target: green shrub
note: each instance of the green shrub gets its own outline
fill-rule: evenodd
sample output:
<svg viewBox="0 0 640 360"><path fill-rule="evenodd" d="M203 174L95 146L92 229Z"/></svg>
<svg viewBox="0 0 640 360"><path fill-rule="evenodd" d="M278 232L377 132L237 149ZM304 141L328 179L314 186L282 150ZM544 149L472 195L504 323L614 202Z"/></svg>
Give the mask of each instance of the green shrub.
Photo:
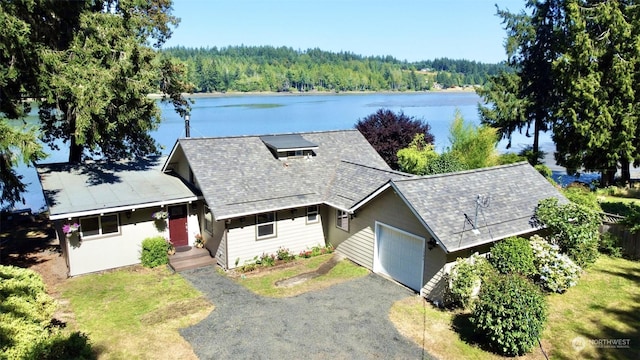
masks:
<svg viewBox="0 0 640 360"><path fill-rule="evenodd" d="M31 270L8 266L0 265L0 359L89 359L94 358L87 340L82 351L77 351L75 338L81 333L64 334L58 327L52 326L52 317L56 306L54 301L46 292L44 284L40 275Z"/></svg>
<svg viewBox="0 0 640 360"><path fill-rule="evenodd" d="M551 179L553 174L552 170L547 166L543 164L538 164L533 167L538 171L538 172L546 178L549 179Z"/></svg>
<svg viewBox="0 0 640 360"><path fill-rule="evenodd" d="M600 212L602 209L598 200L596 193L591 191L587 186L571 186L563 189L563 194L571 201L579 205L585 206L587 208L591 210Z"/></svg>
<svg viewBox="0 0 640 360"><path fill-rule="evenodd" d="M171 245L161 236L149 238L144 239L142 243L141 262L143 266L152 268L163 265L168 263L168 255L167 251Z"/></svg>
<svg viewBox="0 0 640 360"><path fill-rule="evenodd" d="M488 279L483 285L470 318L476 334L484 338L488 345L497 352L504 355L512 356L525 354L533 348L542 333L547 316L547 306L544 297L538 288L525 278L518 275L500 275Z"/></svg>
<svg viewBox="0 0 640 360"><path fill-rule="evenodd" d="M498 160L498 164L500 165L504 165L516 163L528 160L525 156L521 156L515 153L507 152L509 153L504 153L499 155Z"/></svg>
<svg viewBox="0 0 640 360"><path fill-rule="evenodd" d="M455 265L451 269L448 275L447 288L445 300L448 306L469 308L476 299L485 278L489 276L493 273L493 269L485 258L475 254L466 259L458 258Z"/></svg>
<svg viewBox="0 0 640 360"><path fill-rule="evenodd" d="M95 359L88 336L86 334L79 332L74 332L67 335L59 332L36 346L34 353L38 354L34 358L41 360L75 359L77 360L84 359Z"/></svg>
<svg viewBox="0 0 640 360"><path fill-rule="evenodd" d="M640 207L635 203L629 205L629 209L627 214L621 223L629 228L629 231L634 234L640 232Z"/></svg>
<svg viewBox="0 0 640 360"><path fill-rule="evenodd" d="M467 170L466 165L462 162L454 155L450 152L446 152L439 155L439 156L428 163L426 168L425 175L441 174Z"/></svg>
<svg viewBox="0 0 640 360"><path fill-rule="evenodd" d="M545 290L560 293L565 292L568 288L576 285L581 273L581 268L577 265L566 255L561 253L558 246L551 244L538 235L533 235L530 241L531 247L533 251L535 259L535 264L537 273L536 277L537 281Z"/></svg>
<svg viewBox="0 0 640 360"><path fill-rule="evenodd" d="M498 272L505 274L520 274L528 277L535 273L534 258L533 252L529 244L528 240L520 237L512 237L498 242L492 246L489 261Z"/></svg>
<svg viewBox="0 0 640 360"><path fill-rule="evenodd" d="M564 204L558 204L558 199L554 198L548 198L540 201L535 214L537 220L542 224L546 226L551 233L550 238L551 242L559 245L561 251L567 254L577 264L583 268L595 262L598 256L599 230L600 219L598 214L594 211L574 203Z"/></svg>
<svg viewBox="0 0 640 360"><path fill-rule="evenodd" d="M606 254L618 258L623 256L623 250L621 246L621 239L617 236L608 232L606 232L600 236L599 249L600 253Z"/></svg>
<svg viewBox="0 0 640 360"><path fill-rule="evenodd" d="M254 262L247 262L241 266L237 267L237 270L244 273L253 271L254 270L257 268L257 264Z"/></svg>

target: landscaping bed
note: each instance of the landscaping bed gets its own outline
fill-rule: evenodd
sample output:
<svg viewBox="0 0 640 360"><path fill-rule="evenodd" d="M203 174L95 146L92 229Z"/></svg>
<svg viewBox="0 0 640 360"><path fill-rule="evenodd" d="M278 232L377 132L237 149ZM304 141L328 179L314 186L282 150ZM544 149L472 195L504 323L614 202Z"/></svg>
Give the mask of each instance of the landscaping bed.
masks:
<svg viewBox="0 0 640 360"><path fill-rule="evenodd" d="M640 263L624 259L601 256L593 266L587 269L580 279L579 283L562 294L552 294L548 296L549 308L549 318L541 340L544 351L552 358L564 358L635 359L640 358L640 287ZM474 341L474 336L464 329L469 326L469 313L461 310L452 312L439 309L421 298L408 298L395 303L390 312L390 318L400 332L438 358L445 359L473 358L480 359L497 359L502 357L482 349L480 345ZM539 347L519 358L525 359L545 359ZM628 338L628 348L624 345Z"/></svg>

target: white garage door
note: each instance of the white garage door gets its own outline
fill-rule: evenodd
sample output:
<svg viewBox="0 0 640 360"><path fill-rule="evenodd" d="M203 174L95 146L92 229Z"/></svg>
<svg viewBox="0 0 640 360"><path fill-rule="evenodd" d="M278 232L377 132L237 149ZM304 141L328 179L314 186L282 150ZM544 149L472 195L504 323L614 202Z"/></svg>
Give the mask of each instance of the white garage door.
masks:
<svg viewBox="0 0 640 360"><path fill-rule="evenodd" d="M424 238L409 233L393 227L380 223L376 223L376 245L374 253L375 258L374 263L374 272L382 273L407 286L414 290L419 291L422 287L424 263L424 250L425 242Z"/></svg>

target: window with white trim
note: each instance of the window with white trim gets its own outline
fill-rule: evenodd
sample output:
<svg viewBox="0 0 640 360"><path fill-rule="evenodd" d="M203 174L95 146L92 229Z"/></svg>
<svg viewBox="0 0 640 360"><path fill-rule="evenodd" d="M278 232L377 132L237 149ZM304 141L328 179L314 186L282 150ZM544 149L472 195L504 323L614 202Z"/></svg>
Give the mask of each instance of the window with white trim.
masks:
<svg viewBox="0 0 640 360"><path fill-rule="evenodd" d="M312 206L308 206L307 208L306 221L307 224L313 223L317 223L319 220L318 212L318 208L317 204Z"/></svg>
<svg viewBox="0 0 640 360"><path fill-rule="evenodd" d="M80 231L83 238L97 236L115 234L120 233L119 219L118 214L113 214L109 215L103 215L80 218Z"/></svg>
<svg viewBox="0 0 640 360"><path fill-rule="evenodd" d="M204 226L205 230L212 234L213 234L213 217L210 208L207 206L205 206L204 211Z"/></svg>
<svg viewBox="0 0 640 360"><path fill-rule="evenodd" d="M265 238L276 237L276 220L275 222L276 217L274 212L269 213L265 213L256 215L256 239L260 240Z"/></svg>
<svg viewBox="0 0 640 360"><path fill-rule="evenodd" d="M336 227L348 232L349 230L349 214L345 211L341 211L343 210L336 209Z"/></svg>

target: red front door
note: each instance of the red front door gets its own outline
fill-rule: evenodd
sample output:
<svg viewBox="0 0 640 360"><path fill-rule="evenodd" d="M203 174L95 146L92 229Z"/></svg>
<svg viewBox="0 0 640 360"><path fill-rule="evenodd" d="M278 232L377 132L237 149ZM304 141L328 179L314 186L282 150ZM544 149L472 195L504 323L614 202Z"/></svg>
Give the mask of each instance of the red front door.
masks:
<svg viewBox="0 0 640 360"><path fill-rule="evenodd" d="M187 209L186 205L180 205L176 206L170 206L168 210L169 210L169 233L171 241L175 247L184 246L188 245L187 218Z"/></svg>

